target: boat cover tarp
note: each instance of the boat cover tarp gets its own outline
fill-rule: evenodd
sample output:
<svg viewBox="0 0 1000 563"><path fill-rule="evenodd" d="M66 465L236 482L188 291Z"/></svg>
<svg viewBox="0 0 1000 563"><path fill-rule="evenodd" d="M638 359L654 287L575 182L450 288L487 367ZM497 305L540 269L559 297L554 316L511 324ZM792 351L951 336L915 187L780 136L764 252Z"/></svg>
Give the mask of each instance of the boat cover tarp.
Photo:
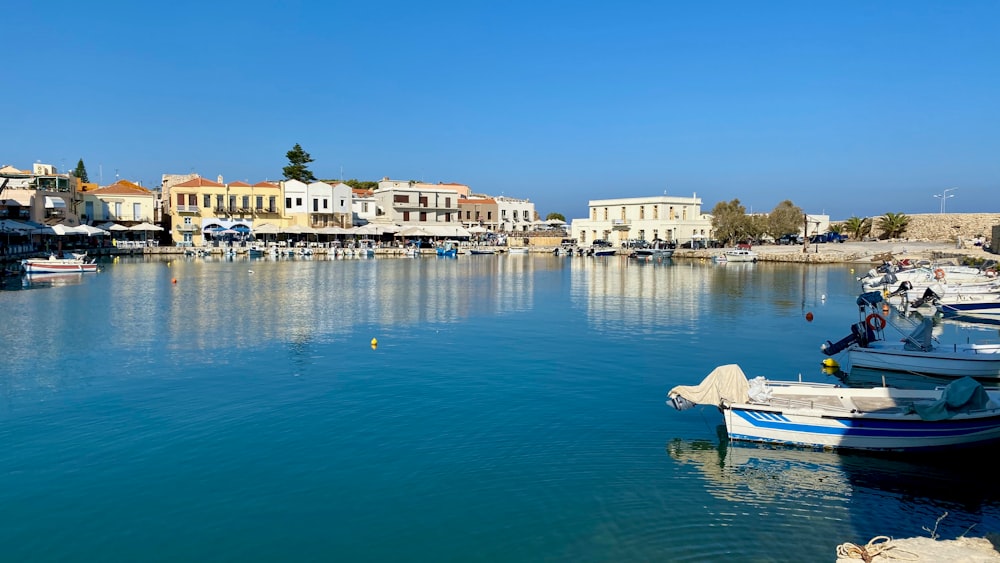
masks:
<svg viewBox="0 0 1000 563"><path fill-rule="evenodd" d="M904 346L904 350L911 351L929 351L932 347L932 338L933 324L932 319L924 318L920 324L905 338Z"/></svg>
<svg viewBox="0 0 1000 563"><path fill-rule="evenodd" d="M719 406L724 401L735 403L745 403L748 397L749 383L742 369L736 363L717 367L699 384L694 386L676 386L669 391L668 396L673 400L676 396L694 404ZM679 408L675 401L674 408Z"/></svg>
<svg viewBox="0 0 1000 563"><path fill-rule="evenodd" d="M964 377L954 381L945 387L939 400L929 404L916 404L914 408L922 419L930 421L944 420L963 412L988 408L990 401L988 394L980 383L971 377Z"/></svg>

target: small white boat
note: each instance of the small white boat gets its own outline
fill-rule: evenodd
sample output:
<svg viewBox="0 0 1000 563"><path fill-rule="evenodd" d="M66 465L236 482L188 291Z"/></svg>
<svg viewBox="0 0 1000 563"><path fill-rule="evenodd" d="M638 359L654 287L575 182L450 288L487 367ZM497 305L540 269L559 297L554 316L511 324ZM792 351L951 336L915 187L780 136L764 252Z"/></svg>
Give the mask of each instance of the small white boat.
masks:
<svg viewBox="0 0 1000 563"><path fill-rule="evenodd" d="M529 247L525 246L521 246L519 247L509 247L508 252L511 254L529 254Z"/></svg>
<svg viewBox="0 0 1000 563"><path fill-rule="evenodd" d="M756 262L757 258L757 253L752 250L745 248L726 249L722 256L724 256L726 262Z"/></svg>
<svg viewBox="0 0 1000 563"><path fill-rule="evenodd" d="M21 261L24 271L29 274L46 273L97 272L97 265L94 259L87 260L83 258L58 258L54 255L50 255L48 258L38 259L25 259Z"/></svg>
<svg viewBox="0 0 1000 563"><path fill-rule="evenodd" d="M1000 293L994 292L981 294L961 294L953 296L946 296L937 300L937 309L945 318L958 317L970 320L980 320L991 323L1000 323Z"/></svg>
<svg viewBox="0 0 1000 563"><path fill-rule="evenodd" d="M643 248L638 248L632 253L636 259L648 261L670 259L673 255L675 250L670 244L665 241L655 241L648 246Z"/></svg>
<svg viewBox="0 0 1000 563"><path fill-rule="evenodd" d="M857 301L863 320L851 326L849 335L836 342L827 341L822 347L823 353L831 357L846 350L849 367L949 378L971 377L996 381L1000 381L1000 342L971 342L959 344L939 344L933 337L931 319L925 318L908 333L888 321L881 313L877 305L882 301L881 293L875 291L862 294ZM888 325L903 335L902 339L888 338L885 332Z"/></svg>
<svg viewBox="0 0 1000 563"><path fill-rule="evenodd" d="M933 284L943 284L956 287L971 284L980 284L997 281L996 276L973 267L948 265L926 266L901 269L891 264L885 264L880 267L869 271L866 275L858 278L862 285L862 291L867 292L876 290L889 291L897 290L903 282L909 282L913 289L921 293L929 286Z"/></svg>
<svg viewBox="0 0 1000 563"><path fill-rule="evenodd" d="M901 389L890 387L855 388L832 384L795 381L774 381L759 377L749 381L737 364L718 366L697 386L677 386L669 391L667 404L679 410L685 410L696 405L715 406L722 412L729 438L735 441L770 443L814 448L892 451L920 451L972 446L1000 440L1000 390L987 390L972 378L963 378L937 389Z"/></svg>

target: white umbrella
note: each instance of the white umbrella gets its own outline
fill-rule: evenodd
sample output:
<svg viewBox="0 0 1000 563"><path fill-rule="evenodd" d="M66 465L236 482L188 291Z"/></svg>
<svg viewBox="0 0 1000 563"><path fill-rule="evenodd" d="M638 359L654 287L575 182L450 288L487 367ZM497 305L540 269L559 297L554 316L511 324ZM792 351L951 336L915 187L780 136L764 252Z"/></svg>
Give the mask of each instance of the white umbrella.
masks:
<svg viewBox="0 0 1000 563"><path fill-rule="evenodd" d="M259 234L276 234L279 232L279 228L275 225L270 223L264 223L257 225L253 228L253 232Z"/></svg>
<svg viewBox="0 0 1000 563"><path fill-rule="evenodd" d="M400 236L434 236L433 234L427 231L419 226L412 226L403 229L397 233Z"/></svg>
<svg viewBox="0 0 1000 563"><path fill-rule="evenodd" d="M106 230L96 227L89 225L83 225L76 226L76 230L82 234L85 234L89 236L101 236L109 234Z"/></svg>
<svg viewBox="0 0 1000 563"><path fill-rule="evenodd" d="M149 222L144 222L128 228L128 230L135 231L162 231L164 228L148 223Z"/></svg>
<svg viewBox="0 0 1000 563"><path fill-rule="evenodd" d="M75 227L68 226L60 223L61 224L55 224L50 227L54 234L60 236L73 235L84 234Z"/></svg>
<svg viewBox="0 0 1000 563"><path fill-rule="evenodd" d="M110 231L125 231L129 230L129 228L114 222L107 222L97 226L100 228Z"/></svg>
<svg viewBox="0 0 1000 563"><path fill-rule="evenodd" d="M379 228L376 226L371 224L367 224L362 226L357 227L352 230L353 233L361 235L375 235L379 234Z"/></svg>
<svg viewBox="0 0 1000 563"><path fill-rule="evenodd" d="M466 230L470 233L474 233L478 234L487 232L489 231L485 228L477 225L475 226L470 227Z"/></svg>
<svg viewBox="0 0 1000 563"><path fill-rule="evenodd" d="M341 227L333 226L329 226L318 230L317 233L327 235L336 235L349 233L350 231Z"/></svg>

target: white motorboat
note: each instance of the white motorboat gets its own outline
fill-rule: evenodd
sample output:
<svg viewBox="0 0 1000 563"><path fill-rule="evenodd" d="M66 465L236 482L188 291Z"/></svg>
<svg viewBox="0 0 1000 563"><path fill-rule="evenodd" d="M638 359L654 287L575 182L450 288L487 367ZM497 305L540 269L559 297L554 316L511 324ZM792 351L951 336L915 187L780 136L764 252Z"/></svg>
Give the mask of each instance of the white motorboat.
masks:
<svg viewBox="0 0 1000 563"><path fill-rule="evenodd" d="M967 376L995 381L1000 380L1000 342L970 342L959 344L941 344L933 338L931 319L924 318L908 333L888 321L876 305L882 302L881 294L876 291L863 294L857 300L863 320L851 326L851 334L835 343L828 340L822 347L824 354L831 356L846 351L849 367L939 377L953 379ZM903 339L886 338L887 325L903 334Z"/></svg>
<svg viewBox="0 0 1000 563"><path fill-rule="evenodd" d="M901 269L891 264L885 264L879 268L870 270L866 275L858 278L862 285L862 291L867 292L876 290L887 291L892 291L896 289L904 282L909 282L913 287L921 292L927 287L932 284L938 283L957 286L973 283L985 283L998 281L996 276L973 267L949 265L925 266Z"/></svg>
<svg viewBox="0 0 1000 563"><path fill-rule="evenodd" d="M756 262L758 256L757 253L750 249L746 248L734 248L725 250L722 256L724 256L726 262Z"/></svg>
<svg viewBox="0 0 1000 563"><path fill-rule="evenodd" d="M58 258L54 255L50 255L48 258L34 259L25 259L21 261L22 267L27 274L51 273L97 272L96 259L76 258Z"/></svg>
<svg viewBox="0 0 1000 563"><path fill-rule="evenodd" d="M817 448L892 451L921 451L973 446L1000 440L1000 390L987 390L972 378L962 378L937 389L903 389L888 387L852 388L826 383L811 383L799 381L774 381L759 377L749 381L737 364L716 367L699 386L675 386L669 391L667 404L679 410L701 405L717 407L722 413L730 440L780 444Z"/></svg>
<svg viewBox="0 0 1000 563"><path fill-rule="evenodd" d="M656 240L647 247L638 248L633 252L633 256L639 260L647 260L647 261L668 259L673 256L675 249L668 242Z"/></svg>
<svg viewBox="0 0 1000 563"><path fill-rule="evenodd" d="M959 318L976 321L982 321L996 324L1000 322L1000 292L980 294L963 294L952 296L946 296L937 300L937 309L947 318Z"/></svg>

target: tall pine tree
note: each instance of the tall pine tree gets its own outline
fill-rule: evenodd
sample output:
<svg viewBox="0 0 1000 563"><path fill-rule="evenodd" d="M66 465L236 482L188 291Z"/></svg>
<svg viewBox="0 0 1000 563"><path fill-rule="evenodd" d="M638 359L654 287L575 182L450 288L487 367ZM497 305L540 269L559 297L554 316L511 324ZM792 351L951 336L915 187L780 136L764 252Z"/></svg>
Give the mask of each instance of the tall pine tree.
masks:
<svg viewBox="0 0 1000 563"><path fill-rule="evenodd" d="M283 172L285 179L293 179L308 183L316 181L314 174L308 169L306 165L314 160L303 149L297 142L292 149L286 153L290 165L283 167Z"/></svg>
<svg viewBox="0 0 1000 563"><path fill-rule="evenodd" d="M78 178L81 182L85 183L89 183L89 179L87 173L82 157L78 162L78 163L73 173L74 176Z"/></svg>

